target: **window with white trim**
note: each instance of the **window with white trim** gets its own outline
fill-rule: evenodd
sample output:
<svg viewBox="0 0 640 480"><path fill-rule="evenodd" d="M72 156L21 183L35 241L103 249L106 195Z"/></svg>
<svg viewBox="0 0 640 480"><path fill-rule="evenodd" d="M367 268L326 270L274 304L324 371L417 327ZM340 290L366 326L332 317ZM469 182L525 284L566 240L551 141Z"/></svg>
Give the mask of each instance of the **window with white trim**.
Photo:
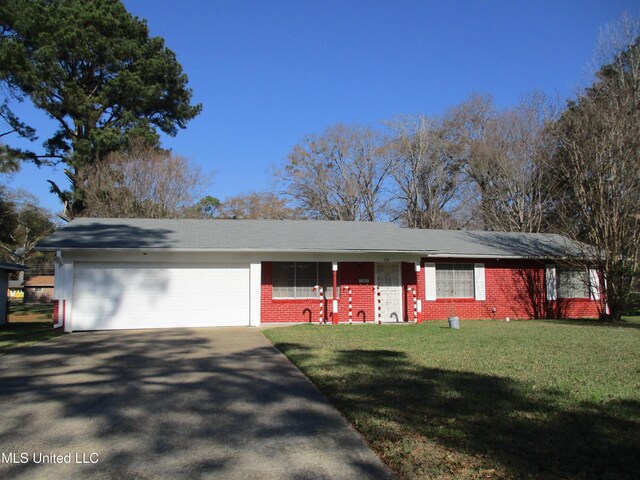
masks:
<svg viewBox="0 0 640 480"><path fill-rule="evenodd" d="M333 298L333 275L331 262L273 262L272 295L273 298L312 298L317 297L318 293L312 289L317 285L323 286L325 298Z"/></svg>
<svg viewBox="0 0 640 480"><path fill-rule="evenodd" d="M437 298L475 298L474 272L474 264L438 264L436 266L436 292Z"/></svg>
<svg viewBox="0 0 640 480"><path fill-rule="evenodd" d="M590 298L590 283L589 272L586 270L562 270L558 269L557 274L557 290L558 298L563 298L567 299L572 298Z"/></svg>

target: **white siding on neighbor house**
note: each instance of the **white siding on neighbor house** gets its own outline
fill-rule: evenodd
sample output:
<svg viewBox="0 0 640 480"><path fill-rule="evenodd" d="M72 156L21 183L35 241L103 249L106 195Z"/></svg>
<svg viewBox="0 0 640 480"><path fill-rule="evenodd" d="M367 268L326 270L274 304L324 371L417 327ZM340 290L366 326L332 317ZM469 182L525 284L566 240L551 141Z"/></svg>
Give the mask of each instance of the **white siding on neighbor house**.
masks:
<svg viewBox="0 0 640 480"><path fill-rule="evenodd" d="M250 273L249 264L170 264L148 263L75 263L73 270L73 285L72 330L83 330L230 326L250 324Z"/></svg>

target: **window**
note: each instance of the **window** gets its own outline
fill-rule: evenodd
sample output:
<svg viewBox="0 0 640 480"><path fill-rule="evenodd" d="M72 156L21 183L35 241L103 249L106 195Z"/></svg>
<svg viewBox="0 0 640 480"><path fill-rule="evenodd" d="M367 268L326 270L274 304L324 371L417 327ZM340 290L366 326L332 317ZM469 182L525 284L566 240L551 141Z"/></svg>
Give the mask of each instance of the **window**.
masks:
<svg viewBox="0 0 640 480"><path fill-rule="evenodd" d="M36 293L40 293L43 292L43 288L41 287L35 287L34 290Z"/></svg>
<svg viewBox="0 0 640 480"><path fill-rule="evenodd" d="M436 264L436 286L437 298L475 298L474 281L474 264Z"/></svg>
<svg viewBox="0 0 640 480"><path fill-rule="evenodd" d="M559 298L590 298L589 274L587 270L558 270L557 277L557 289Z"/></svg>
<svg viewBox="0 0 640 480"><path fill-rule="evenodd" d="M329 262L273 262L273 298L311 298L315 297L319 294L313 290L314 286L319 285L323 287L326 298L333 298L333 279L332 264Z"/></svg>

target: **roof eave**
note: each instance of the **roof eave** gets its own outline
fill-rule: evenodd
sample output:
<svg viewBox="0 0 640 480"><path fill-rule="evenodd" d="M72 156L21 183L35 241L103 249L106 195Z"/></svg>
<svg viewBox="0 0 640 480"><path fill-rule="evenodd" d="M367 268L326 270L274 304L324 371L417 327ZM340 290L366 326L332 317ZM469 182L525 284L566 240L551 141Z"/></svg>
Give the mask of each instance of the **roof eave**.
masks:
<svg viewBox="0 0 640 480"><path fill-rule="evenodd" d="M22 271L27 270L29 269L25 265L0 262L0 270L13 271Z"/></svg>
<svg viewBox="0 0 640 480"><path fill-rule="evenodd" d="M555 255L516 255L494 254L482 254L460 253L437 253L428 255L428 258L471 258L494 259L527 259L534 260L557 259L567 259L567 256Z"/></svg>
<svg viewBox="0 0 640 480"><path fill-rule="evenodd" d="M93 252L100 251L123 252L138 252L142 251L147 252L200 253L307 253L370 253L409 254L425 256L431 254L437 250L401 250L379 249L282 249L238 248L223 249L201 248L183 248L161 247L131 247L127 248L113 247L38 247L37 251L84 251Z"/></svg>

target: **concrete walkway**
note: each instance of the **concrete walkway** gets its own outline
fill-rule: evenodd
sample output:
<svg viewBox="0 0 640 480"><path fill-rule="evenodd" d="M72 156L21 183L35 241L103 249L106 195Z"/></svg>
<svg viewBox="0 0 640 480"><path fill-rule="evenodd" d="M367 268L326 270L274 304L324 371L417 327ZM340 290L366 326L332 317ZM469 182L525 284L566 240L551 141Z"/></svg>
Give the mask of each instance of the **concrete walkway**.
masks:
<svg viewBox="0 0 640 480"><path fill-rule="evenodd" d="M312 384L256 330L247 328L215 328L81 333L67 335L0 358L0 455L0 478L23 479L140 479L163 478L277 479L342 479L393 478L391 473ZM64 455L58 463L36 463L42 454Z"/></svg>

